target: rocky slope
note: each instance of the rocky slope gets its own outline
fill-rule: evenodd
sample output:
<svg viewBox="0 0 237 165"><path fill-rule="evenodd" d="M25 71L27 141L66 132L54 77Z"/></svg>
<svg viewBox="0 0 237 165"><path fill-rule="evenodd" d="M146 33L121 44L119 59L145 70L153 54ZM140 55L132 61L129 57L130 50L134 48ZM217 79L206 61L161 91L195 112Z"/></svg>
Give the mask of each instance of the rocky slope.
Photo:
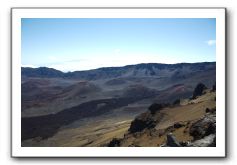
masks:
<svg viewBox="0 0 237 165"><path fill-rule="evenodd" d="M107 146L116 147L134 146L141 147L155 146L168 147L211 147L215 146L216 132L216 113L215 90L211 89L207 89L204 84L198 84L194 90L192 98L184 100L181 100L178 105L176 101L174 105L164 104L152 104L147 111L137 116L131 123L130 127L126 133L125 133L123 138L115 138L108 143Z"/></svg>

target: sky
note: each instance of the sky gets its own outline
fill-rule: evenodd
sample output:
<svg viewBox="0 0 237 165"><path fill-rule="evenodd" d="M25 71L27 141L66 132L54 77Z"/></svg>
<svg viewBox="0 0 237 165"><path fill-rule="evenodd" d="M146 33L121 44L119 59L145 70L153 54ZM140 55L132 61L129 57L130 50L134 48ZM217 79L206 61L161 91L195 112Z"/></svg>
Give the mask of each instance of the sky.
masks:
<svg viewBox="0 0 237 165"><path fill-rule="evenodd" d="M216 22L215 18L128 18L22 18L21 23L21 65L25 67L48 67L57 69L65 72L70 71L93 69L103 67L122 66L141 63L166 63L171 64L184 62L188 63L216 61Z"/></svg>

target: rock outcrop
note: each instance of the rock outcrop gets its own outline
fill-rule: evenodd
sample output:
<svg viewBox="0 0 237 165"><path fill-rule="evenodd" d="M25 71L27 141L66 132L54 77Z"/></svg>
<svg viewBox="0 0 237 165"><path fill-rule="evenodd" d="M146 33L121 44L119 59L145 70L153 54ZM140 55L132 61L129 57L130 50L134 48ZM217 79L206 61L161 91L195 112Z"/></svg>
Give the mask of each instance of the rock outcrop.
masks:
<svg viewBox="0 0 237 165"><path fill-rule="evenodd" d="M198 84L194 92L194 97L198 97L198 99L192 100L187 100L186 106L185 104L173 106L174 105L161 104L155 103L150 106L147 111L137 116L131 123L130 127L124 137L120 139L113 139L107 146L136 147L149 146L172 147L216 147L216 120L215 93L210 89L206 89L205 85L201 84Z"/></svg>
<svg viewBox="0 0 237 165"><path fill-rule="evenodd" d="M167 139L166 146L169 147L181 147L180 143L176 140L175 136L171 133L167 134Z"/></svg>
<svg viewBox="0 0 237 165"><path fill-rule="evenodd" d="M160 104L154 103L148 108L152 115L153 114L154 114L159 111L166 106L164 104Z"/></svg>
<svg viewBox="0 0 237 165"><path fill-rule="evenodd" d="M173 105L180 105L181 100L180 99L176 99L173 103Z"/></svg>
<svg viewBox="0 0 237 165"><path fill-rule="evenodd" d="M162 113L158 113L155 115L148 111L144 113L143 113L140 115L136 117L134 121L132 121L131 125L128 131L131 133L139 132L145 129L145 128L149 129L153 128L157 125L159 121L163 116L163 114Z"/></svg>
<svg viewBox="0 0 237 165"><path fill-rule="evenodd" d="M210 115L207 115L203 118L199 120L192 125L190 129L190 135L193 136L194 140L200 139L211 134L215 134L216 132L216 116L214 115L208 114Z"/></svg>
<svg viewBox="0 0 237 165"><path fill-rule="evenodd" d="M177 141L175 136L171 133L167 134L166 143L161 147L215 147L216 145L216 123L215 114L208 113L206 116L199 120L193 123L191 126L189 134L192 136L193 136L194 140L190 141L185 141L179 142Z"/></svg>
<svg viewBox="0 0 237 165"><path fill-rule="evenodd" d="M212 89L213 92L216 91L216 85L214 85L213 84Z"/></svg>
<svg viewBox="0 0 237 165"><path fill-rule="evenodd" d="M113 138L108 145L108 147L119 147L120 145L120 140L122 139Z"/></svg>
<svg viewBox="0 0 237 165"><path fill-rule="evenodd" d="M200 139L188 144L187 146L190 147L215 147L216 145L216 135L214 134L210 134L210 135L203 137L205 138Z"/></svg>
<svg viewBox="0 0 237 165"><path fill-rule="evenodd" d="M213 109L207 108L206 109L206 113L209 113L214 114L216 112L216 108L211 108Z"/></svg>
<svg viewBox="0 0 237 165"><path fill-rule="evenodd" d="M195 89L194 90L192 99L198 98L197 97L202 95L205 89L207 89L207 88L204 84L200 83L195 87Z"/></svg>

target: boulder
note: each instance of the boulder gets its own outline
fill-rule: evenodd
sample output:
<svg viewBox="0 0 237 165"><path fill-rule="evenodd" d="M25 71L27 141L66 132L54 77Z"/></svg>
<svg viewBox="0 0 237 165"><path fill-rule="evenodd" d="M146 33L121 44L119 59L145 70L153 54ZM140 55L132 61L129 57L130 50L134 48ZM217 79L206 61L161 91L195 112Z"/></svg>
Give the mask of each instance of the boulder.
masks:
<svg viewBox="0 0 237 165"><path fill-rule="evenodd" d="M206 108L205 112L208 113L214 114L216 112L216 108L211 108L213 109L207 108Z"/></svg>
<svg viewBox="0 0 237 165"><path fill-rule="evenodd" d="M195 141L187 145L189 147L215 147L216 145L216 136L215 134L211 134L207 136L206 136L203 138Z"/></svg>
<svg viewBox="0 0 237 165"><path fill-rule="evenodd" d="M144 112L146 113L143 113L137 117L136 116L135 120L132 121L130 127L128 131L131 133L139 132L145 129L146 128L154 128L156 125L156 121L154 120L149 112Z"/></svg>
<svg viewBox="0 0 237 165"><path fill-rule="evenodd" d="M210 109L208 108L206 108L205 112L208 113L210 112Z"/></svg>
<svg viewBox="0 0 237 165"><path fill-rule="evenodd" d="M215 115L208 115L203 118L192 124L191 128L190 126L190 130L189 132L192 137L193 135L194 140L197 140L202 138L211 134L215 134L216 130L216 120Z"/></svg>
<svg viewBox="0 0 237 165"><path fill-rule="evenodd" d="M180 141L180 145L183 147L185 147L190 146L188 145L192 142L188 141L182 141L181 143Z"/></svg>
<svg viewBox="0 0 237 165"><path fill-rule="evenodd" d="M166 135L168 136L167 137L166 146L171 147L181 147L181 146L177 140L176 140L175 136L171 133L170 133Z"/></svg>
<svg viewBox="0 0 237 165"><path fill-rule="evenodd" d="M157 126L157 125L161 120L163 118L164 114L160 112L158 113L153 114L149 111L145 112L136 117L131 123L130 127L128 131L131 133L141 132L142 131L146 129L150 130L151 129L152 129Z"/></svg>
<svg viewBox="0 0 237 165"><path fill-rule="evenodd" d="M154 103L148 108L152 115L153 114L154 114L159 111L163 108L164 108L164 105L162 104Z"/></svg>
<svg viewBox="0 0 237 165"><path fill-rule="evenodd" d="M213 85L212 88L212 92L215 92L216 90L216 85Z"/></svg>
<svg viewBox="0 0 237 165"><path fill-rule="evenodd" d="M120 147L120 142L121 144L120 139L114 138L113 138L108 145L108 147Z"/></svg>
<svg viewBox="0 0 237 165"><path fill-rule="evenodd" d="M207 88L204 84L200 83L195 87L195 89L194 90L192 99L194 99L198 97L196 96L201 96L203 93L206 88L207 90Z"/></svg>
<svg viewBox="0 0 237 165"><path fill-rule="evenodd" d="M173 126L175 128L180 128L184 126L185 126L185 124L180 122L176 122Z"/></svg>
<svg viewBox="0 0 237 165"><path fill-rule="evenodd" d="M176 99L173 103L173 105L180 105L181 100L180 99Z"/></svg>

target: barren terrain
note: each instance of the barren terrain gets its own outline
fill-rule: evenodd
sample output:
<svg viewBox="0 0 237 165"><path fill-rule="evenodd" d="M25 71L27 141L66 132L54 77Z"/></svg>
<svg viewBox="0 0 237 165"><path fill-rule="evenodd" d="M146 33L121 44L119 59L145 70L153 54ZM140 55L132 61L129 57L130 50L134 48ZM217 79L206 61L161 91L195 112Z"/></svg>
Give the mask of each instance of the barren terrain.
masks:
<svg viewBox="0 0 237 165"><path fill-rule="evenodd" d="M49 68L22 68L22 103L21 107L22 117L21 127L22 137L22 146L107 146L113 138L122 138L127 134L132 122L136 116L147 111L150 105L154 103L166 103L172 105L175 100L180 99L180 105L168 107L160 111L163 115L155 129L159 130L166 129L175 123L180 121L185 122L187 129L191 123L187 121L195 121L205 114L205 107L213 108L215 105L215 101L213 101L214 93L207 93L201 97L191 100L194 88L200 82L204 83L210 89L215 83L215 63L199 63L189 64L183 63L181 64L142 64L119 67L100 68L95 70L71 72L65 73ZM134 142L130 139L123 145L128 146L132 144L146 146L156 146L164 142L165 136L160 136L159 140L151 138L145 134L139 137L145 141ZM180 134L184 131L183 127L174 131L178 139L192 139L190 135Z"/></svg>

